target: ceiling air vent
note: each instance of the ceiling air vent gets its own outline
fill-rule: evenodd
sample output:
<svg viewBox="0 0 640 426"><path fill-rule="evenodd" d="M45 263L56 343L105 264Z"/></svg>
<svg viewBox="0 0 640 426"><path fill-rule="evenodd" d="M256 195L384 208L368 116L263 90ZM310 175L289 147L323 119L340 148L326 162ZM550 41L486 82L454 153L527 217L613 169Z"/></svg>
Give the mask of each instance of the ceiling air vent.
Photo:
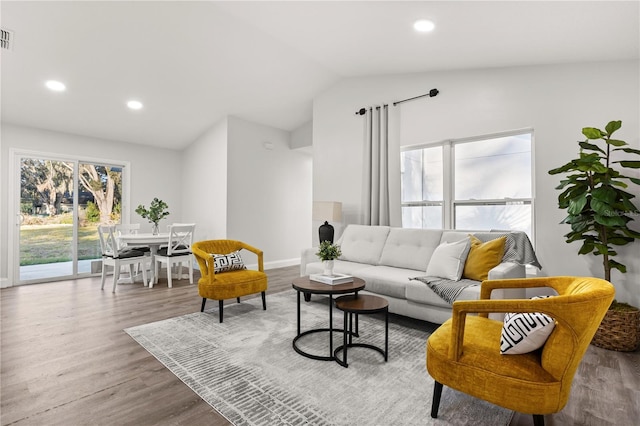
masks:
<svg viewBox="0 0 640 426"><path fill-rule="evenodd" d="M13 31L11 31L4 29L0 29L0 48L3 50L12 51L13 49L13 43L14 35Z"/></svg>

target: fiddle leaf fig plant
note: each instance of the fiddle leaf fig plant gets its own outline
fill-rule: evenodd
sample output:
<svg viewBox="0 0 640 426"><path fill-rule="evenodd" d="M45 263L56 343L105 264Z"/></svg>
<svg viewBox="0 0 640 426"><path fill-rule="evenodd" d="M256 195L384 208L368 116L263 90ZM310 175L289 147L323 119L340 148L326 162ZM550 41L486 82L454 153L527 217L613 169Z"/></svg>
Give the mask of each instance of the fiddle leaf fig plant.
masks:
<svg viewBox="0 0 640 426"><path fill-rule="evenodd" d="M614 133L622 127L622 121L611 121L606 126L604 131L593 127L586 127L581 130L587 140L578 142L580 148L579 157L562 166L549 171L550 175L561 174L568 174L555 189L562 190L558 197L559 208L566 209L568 216L561 222L571 226L571 231L565 235L566 242L583 241L578 254L592 254L603 257L604 278L611 282L611 270L615 269L626 274L626 266L612 258L618 254L614 247L626 245L640 238L640 233L635 231L628 226L640 213L632 201L635 195L624 190L631 184L640 185L640 179L623 175L624 169L640 169L640 150L630 148L626 142L613 137ZM613 157L629 157L633 158L617 159Z"/></svg>

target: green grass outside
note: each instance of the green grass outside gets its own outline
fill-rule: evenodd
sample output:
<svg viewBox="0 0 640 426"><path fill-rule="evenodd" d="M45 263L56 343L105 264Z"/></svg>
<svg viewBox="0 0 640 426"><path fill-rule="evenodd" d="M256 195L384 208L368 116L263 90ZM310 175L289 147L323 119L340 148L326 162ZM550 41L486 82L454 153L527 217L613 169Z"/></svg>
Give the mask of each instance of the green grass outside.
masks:
<svg viewBox="0 0 640 426"><path fill-rule="evenodd" d="M72 261L72 245L73 227L66 225L34 225L30 226L22 226L20 230L20 266L63 262ZM95 259L101 258L97 225L91 225L78 228L78 260Z"/></svg>

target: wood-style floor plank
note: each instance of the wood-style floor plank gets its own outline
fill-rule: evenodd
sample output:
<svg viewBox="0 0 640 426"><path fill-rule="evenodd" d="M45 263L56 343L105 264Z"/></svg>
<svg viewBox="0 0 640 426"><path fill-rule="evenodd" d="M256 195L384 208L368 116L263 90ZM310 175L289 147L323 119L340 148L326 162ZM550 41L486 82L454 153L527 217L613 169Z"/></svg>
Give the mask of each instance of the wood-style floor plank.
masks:
<svg viewBox="0 0 640 426"><path fill-rule="evenodd" d="M199 311L201 302L195 285L189 285L187 280L175 281L172 289L168 289L164 278L152 289L145 288L140 283L119 285L115 295L108 288L101 292L99 277L23 286L1 290L0 425L202 425L225 426L230 424L124 332L125 328ZM640 416L640 353L621 353L590 347L577 373L569 403L562 412L545 417L546 425L632 425ZM292 279L299 275L299 266L268 270L269 280L268 294L290 289ZM406 326L433 329L433 324L393 316L392 320ZM516 414L510 426L528 426L533 424L531 416ZM215 308L214 301L206 305Z"/></svg>

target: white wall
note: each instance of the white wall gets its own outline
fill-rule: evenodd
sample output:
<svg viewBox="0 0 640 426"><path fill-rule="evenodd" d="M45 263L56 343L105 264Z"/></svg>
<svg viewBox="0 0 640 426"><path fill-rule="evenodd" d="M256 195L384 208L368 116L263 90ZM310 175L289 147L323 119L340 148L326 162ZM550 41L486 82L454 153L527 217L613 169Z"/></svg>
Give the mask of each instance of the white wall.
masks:
<svg viewBox="0 0 640 426"><path fill-rule="evenodd" d="M305 148L311 148L313 141L313 127L312 120L306 123L295 129L291 133L291 137L290 146L292 149Z"/></svg>
<svg viewBox="0 0 640 426"><path fill-rule="evenodd" d="M307 231L311 222L311 192L312 158L303 152L290 149L290 132L242 120L235 117L228 117L228 154L227 237L244 241L263 250L265 263L270 263L269 267L293 265L299 263L301 249L312 245Z"/></svg>
<svg viewBox="0 0 640 426"><path fill-rule="evenodd" d="M0 252L2 256L0 260L0 279L9 279L8 249L11 244L8 232L9 226L14 224L15 212L8 211L10 193L9 152L11 148L21 150L68 155L71 159L82 158L128 161L130 165L130 221L142 223L143 231L150 232L151 226L134 212L136 206L140 204L147 206L154 197L162 199L169 205L170 215L160 224L163 226L174 221L182 221L181 188L181 173L182 165L177 151L74 135L12 125L3 123L1 130L2 143L0 154L0 179L1 183L0 216L2 220L0 224ZM10 279L7 285L13 285Z"/></svg>
<svg viewBox="0 0 640 426"><path fill-rule="evenodd" d="M594 256L577 256L578 244L565 244L563 236L568 230L567 225L558 225L565 215L557 206L559 176L551 176L546 172L567 162L578 155L577 140L582 140L581 128L587 126L604 127L608 121L618 119L624 122L618 136L637 149L640 144L640 90L638 78L640 70L638 61L611 63L595 63L439 72L346 79L314 99L313 126L313 199L343 201L344 223L361 223L361 189L363 126L364 118L354 113L361 107L396 101L426 93L433 88L439 88L440 94L434 98L424 98L390 108L400 108L400 136L402 145L407 145L488 134L503 131L533 127L535 134L535 242L538 256L545 275L585 275L603 277L602 267ZM640 241L619 249L619 260L628 266L628 274L613 273L612 280L616 286L618 300L640 305ZM399 164L390 164L390 171L399 174ZM640 220L636 220L634 227L640 229ZM636 186L632 192L639 194Z"/></svg>
<svg viewBox="0 0 640 426"><path fill-rule="evenodd" d="M183 171L182 182L182 200L185 222L191 222L196 223L194 241L226 238L227 232L227 158L227 119L225 118L213 126L183 151L182 156Z"/></svg>

